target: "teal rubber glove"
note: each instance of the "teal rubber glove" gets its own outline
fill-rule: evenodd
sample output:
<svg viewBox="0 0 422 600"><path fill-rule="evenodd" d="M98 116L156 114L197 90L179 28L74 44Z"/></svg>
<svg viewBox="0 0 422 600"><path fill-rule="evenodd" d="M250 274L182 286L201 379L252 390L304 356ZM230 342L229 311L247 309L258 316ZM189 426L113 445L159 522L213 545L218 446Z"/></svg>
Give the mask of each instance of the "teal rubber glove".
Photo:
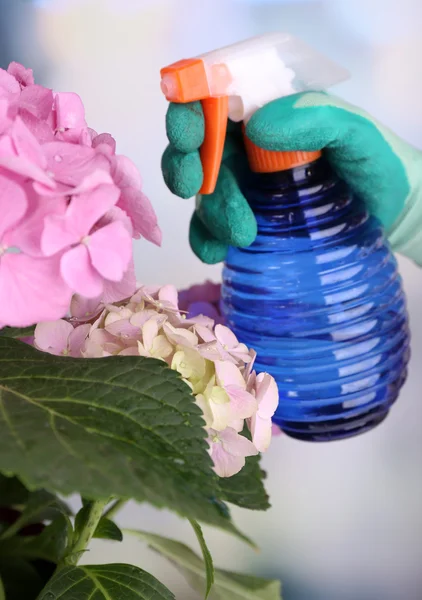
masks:
<svg viewBox="0 0 422 600"><path fill-rule="evenodd" d="M365 202L370 212L380 219L385 228L393 249L422 264L422 153L402 140L363 111L325 93L303 93L273 101L255 113L247 124L246 133L255 144L267 150L310 151L322 149L335 171ZM197 203L190 227L190 243L197 256L206 263L213 263L224 260L228 246L248 246L256 237L256 223L252 213L238 186L238 182L247 166L240 128L232 124L227 139L223 162L215 192L208 196L197 196ZM164 178L168 186L176 195L186 198L196 195L202 184L202 169L198 150L204 138L204 122L200 103L188 105L170 105L166 118L167 132L170 143L163 156L162 165Z"/></svg>

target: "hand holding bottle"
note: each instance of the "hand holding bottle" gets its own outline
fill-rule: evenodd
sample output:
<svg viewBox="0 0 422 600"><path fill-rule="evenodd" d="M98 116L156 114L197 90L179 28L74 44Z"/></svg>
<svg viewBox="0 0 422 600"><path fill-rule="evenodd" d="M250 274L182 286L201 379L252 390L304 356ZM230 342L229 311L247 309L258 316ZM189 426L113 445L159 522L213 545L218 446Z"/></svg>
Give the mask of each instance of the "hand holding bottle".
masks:
<svg viewBox="0 0 422 600"><path fill-rule="evenodd" d="M363 111L327 94L308 92L285 97L271 102L255 113L247 124L246 135L257 145L268 150L324 150L325 155L338 175L365 201L370 212L378 218L384 226L394 249L422 264L422 154L379 124ZM216 189L213 194L198 197L190 228L190 243L195 254L206 263L216 263L224 260L228 246L244 247L252 243L256 235L256 223L255 218L239 187L243 172L247 165L240 127L231 123L227 137L223 160ZM168 111L166 123L170 144L163 155L162 167L165 180L171 191L180 197L188 198L198 193L202 183L202 167L198 151L204 139L204 121L200 102L185 105L171 104Z"/></svg>

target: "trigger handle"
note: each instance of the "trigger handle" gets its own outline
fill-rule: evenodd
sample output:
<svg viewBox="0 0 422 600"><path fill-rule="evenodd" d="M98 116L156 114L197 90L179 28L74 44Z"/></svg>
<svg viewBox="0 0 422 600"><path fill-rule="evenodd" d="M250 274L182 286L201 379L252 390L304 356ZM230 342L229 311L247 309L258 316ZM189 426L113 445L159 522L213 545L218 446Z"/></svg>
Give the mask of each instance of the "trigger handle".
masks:
<svg viewBox="0 0 422 600"><path fill-rule="evenodd" d="M220 96L205 99L201 101L204 115L205 125L205 134L204 141L200 149L200 154L203 171L203 183L199 193L202 194L210 194L214 192L216 185L222 160L226 135L228 115L228 96Z"/></svg>

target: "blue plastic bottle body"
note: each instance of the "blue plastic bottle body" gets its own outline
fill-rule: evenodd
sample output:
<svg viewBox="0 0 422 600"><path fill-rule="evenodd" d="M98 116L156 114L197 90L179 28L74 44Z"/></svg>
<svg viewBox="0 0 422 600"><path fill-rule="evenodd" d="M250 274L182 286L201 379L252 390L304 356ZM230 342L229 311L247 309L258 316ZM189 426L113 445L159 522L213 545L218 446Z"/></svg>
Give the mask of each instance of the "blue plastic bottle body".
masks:
<svg viewBox="0 0 422 600"><path fill-rule="evenodd" d="M251 246L244 249L230 248L223 273L222 308L227 323L242 341L257 351L256 370L270 372L277 381L281 398L274 420L290 436L311 441L324 441L349 437L370 429L383 421L406 378L409 355L409 334L405 299L396 262L377 219L369 215L364 206L331 171L323 158L313 163L279 173L255 175L243 190L258 221L258 236Z"/></svg>

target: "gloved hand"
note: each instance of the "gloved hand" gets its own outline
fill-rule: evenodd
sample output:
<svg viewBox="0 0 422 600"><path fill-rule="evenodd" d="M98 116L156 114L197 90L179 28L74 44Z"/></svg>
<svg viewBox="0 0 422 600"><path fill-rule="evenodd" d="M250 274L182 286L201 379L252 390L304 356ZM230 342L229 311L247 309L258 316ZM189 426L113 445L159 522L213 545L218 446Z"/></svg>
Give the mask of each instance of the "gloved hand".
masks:
<svg viewBox="0 0 422 600"><path fill-rule="evenodd" d="M255 113L247 124L246 135L257 145L267 150L308 151L323 149L335 172L365 201L370 212L379 218L386 230L393 249L400 252L422 264L422 153L406 143L361 110L325 93L304 93L290 96L271 102ZM215 192L208 196L198 196L190 227L190 244L196 255L207 264L223 261L229 245L243 247L251 244L256 236L256 224L254 216L237 183L247 165L240 127L230 123L224 155ZM170 144L163 155L162 168L165 181L172 192L186 199L198 193L202 183L202 169L198 150L204 138L204 121L200 102L187 105L170 104L166 119L167 133Z"/></svg>

